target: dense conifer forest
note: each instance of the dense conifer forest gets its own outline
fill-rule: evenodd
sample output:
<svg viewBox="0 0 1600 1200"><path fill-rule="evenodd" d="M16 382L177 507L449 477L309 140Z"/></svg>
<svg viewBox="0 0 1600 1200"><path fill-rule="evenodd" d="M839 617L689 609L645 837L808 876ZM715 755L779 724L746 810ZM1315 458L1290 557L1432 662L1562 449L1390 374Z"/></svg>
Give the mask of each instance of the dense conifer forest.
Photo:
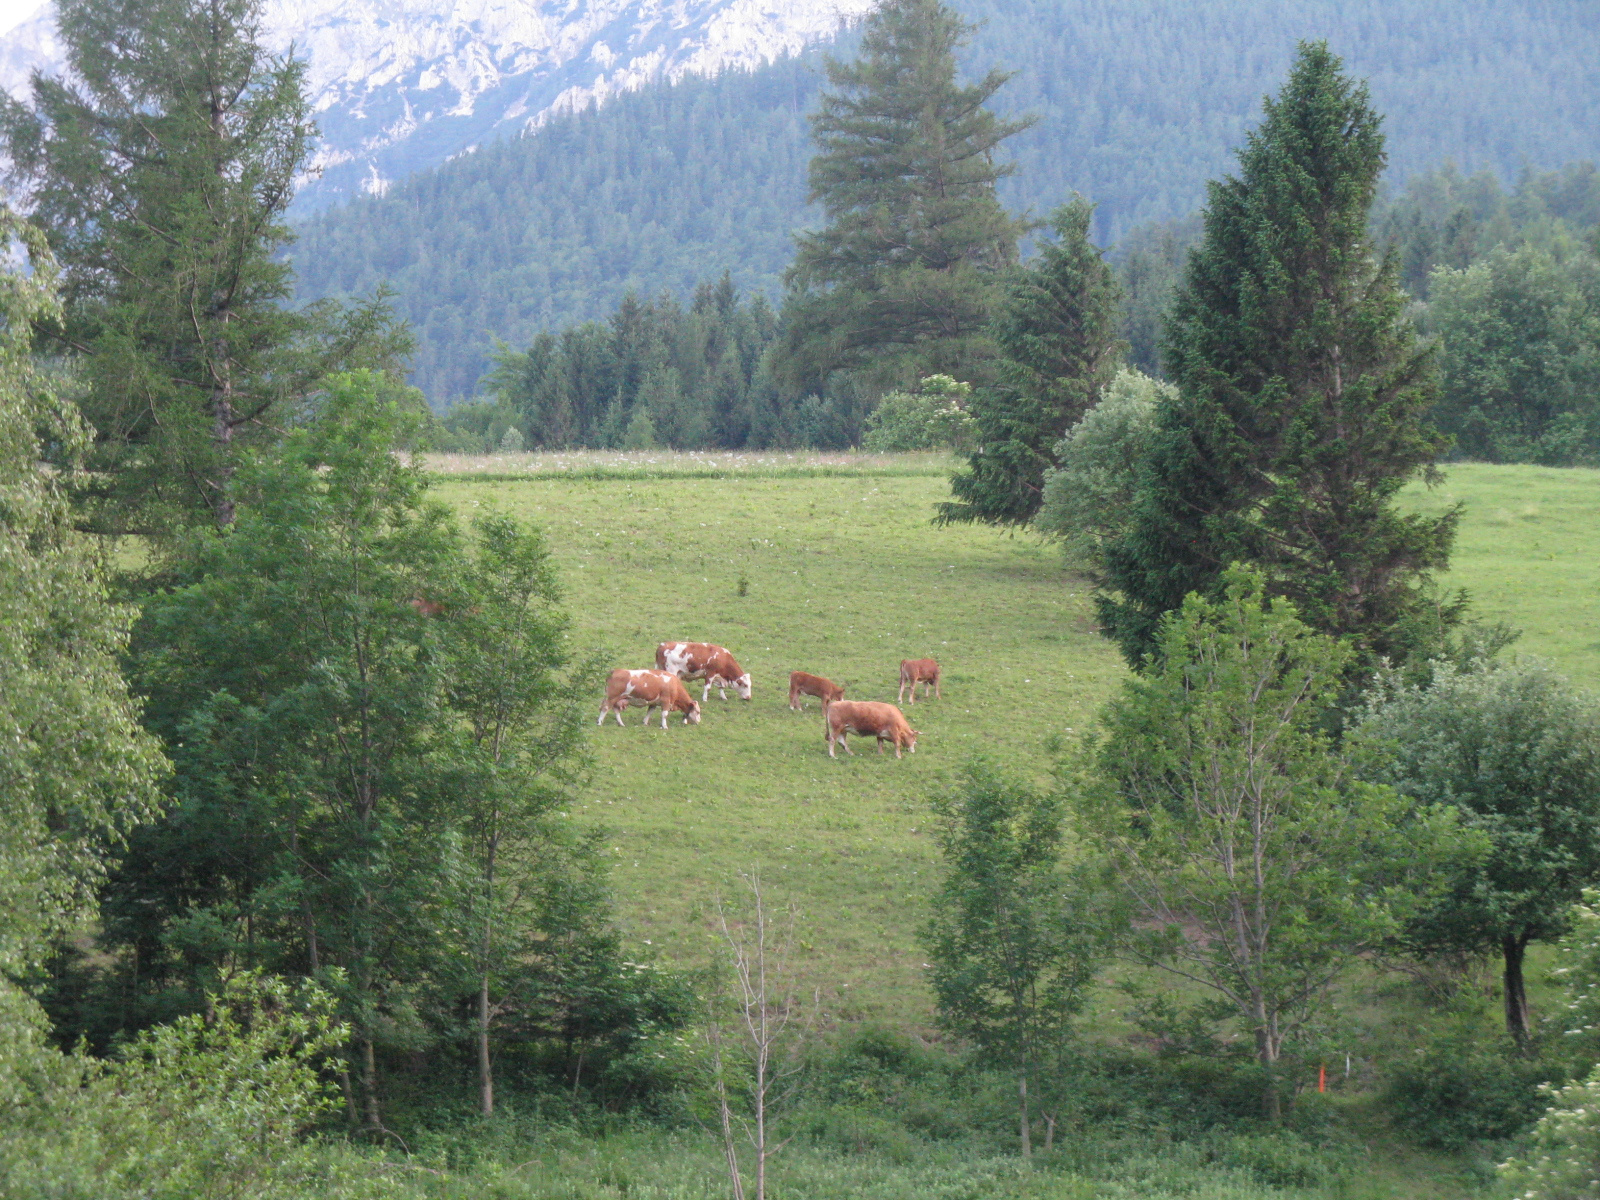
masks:
<svg viewBox="0 0 1600 1200"><path fill-rule="evenodd" d="M959 10L980 25L961 60L972 77L996 65L1016 73L994 100L998 113L1035 113L1041 120L1001 150L1020 167L999 193L1009 208L1042 217L1078 190L1098 205L1093 235L1099 244L1138 244L1150 223L1183 220L1203 204L1205 181L1228 169L1229 155L1286 65L1296 37L1323 36L1369 81L1386 122L1391 188L1448 160L1511 183L1520 171L1600 158L1600 101L1592 82L1600 32L1580 6L1417 1L1348 4L1145 0L1108 9L1080 0L1062 4L968 0ZM806 202L807 121L822 82L819 51L750 74L688 80L619 98L600 110L554 121L536 134L487 147L395 186L384 198L357 201L303 223L293 257L302 297L360 294L387 283L419 337L412 378L437 408L474 392L496 337L525 348L534 334L609 315L628 289L687 300L696 286L728 271L740 291L776 300L796 229L816 221ZM849 34L836 53L854 52Z"/></svg>

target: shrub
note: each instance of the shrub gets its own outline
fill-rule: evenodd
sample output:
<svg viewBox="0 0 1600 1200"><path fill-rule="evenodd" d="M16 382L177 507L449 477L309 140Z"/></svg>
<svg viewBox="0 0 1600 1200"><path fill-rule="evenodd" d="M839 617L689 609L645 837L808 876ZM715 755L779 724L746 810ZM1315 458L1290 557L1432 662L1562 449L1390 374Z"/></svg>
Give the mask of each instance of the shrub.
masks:
<svg viewBox="0 0 1600 1200"><path fill-rule="evenodd" d="M1059 467L1046 473L1041 509L1035 519L1035 528L1061 542L1069 566L1097 577L1101 574L1104 547L1121 535L1131 519L1137 474L1155 431L1157 403L1173 389L1132 369L1119 372L1103 399L1082 418L1054 448Z"/></svg>
<svg viewBox="0 0 1600 1200"><path fill-rule="evenodd" d="M946 449L964 453L972 449L976 425L966 406L972 386L945 375L932 375L924 378L914 392L895 391L885 395L867 419L862 444L864 449L877 452Z"/></svg>
<svg viewBox="0 0 1600 1200"><path fill-rule="evenodd" d="M268 1197L301 1195L305 1178L325 1173L330 1160L300 1136L334 1104L318 1063L344 1040L345 1031L333 1021L333 998L311 985L294 992L284 981L249 974L232 980L220 995L209 996L209 1010L144 1032L130 1044L120 1061L107 1064L80 1057L59 1056L49 1074L35 1073L36 1087L28 1101L11 1109L0 1146L0 1193L15 1200L135 1197Z"/></svg>
<svg viewBox="0 0 1600 1200"><path fill-rule="evenodd" d="M1474 1141L1497 1141L1514 1137L1534 1123L1547 1103L1540 1088L1556 1071L1548 1062L1518 1057L1508 1039L1488 1049L1480 1042L1464 1036L1439 1039L1417 1051L1415 1059L1392 1073L1383 1096L1397 1126L1420 1144L1455 1151Z"/></svg>
<svg viewBox="0 0 1600 1200"><path fill-rule="evenodd" d="M1557 1088L1541 1089L1550 1107L1533 1128L1525 1155L1507 1162L1500 1167L1501 1176L1515 1189L1518 1200L1593 1200L1600 1177L1600 1068L1583 1080Z"/></svg>
<svg viewBox="0 0 1600 1200"><path fill-rule="evenodd" d="M1317 1187L1333 1182L1341 1173L1341 1165L1328 1151L1312 1145L1290 1132L1234 1135L1221 1139L1211 1157L1218 1164L1248 1171L1260 1183L1268 1187L1289 1188Z"/></svg>
<svg viewBox="0 0 1600 1200"><path fill-rule="evenodd" d="M499 441L498 448L501 453L520 453L524 450L525 444L524 438L519 428L514 425L508 425Z"/></svg>

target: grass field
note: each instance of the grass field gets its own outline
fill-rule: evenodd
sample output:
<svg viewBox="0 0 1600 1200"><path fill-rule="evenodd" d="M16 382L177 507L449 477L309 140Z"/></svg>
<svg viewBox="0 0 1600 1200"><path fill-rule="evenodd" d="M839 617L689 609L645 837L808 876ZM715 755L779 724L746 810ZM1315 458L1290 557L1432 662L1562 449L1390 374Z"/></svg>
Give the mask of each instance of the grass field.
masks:
<svg viewBox="0 0 1600 1200"><path fill-rule="evenodd" d="M464 514L494 509L537 521L550 536L582 644L598 646L611 666L649 666L657 641L682 638L726 644L755 679L753 701L711 699L701 726L660 731L609 724L594 737L597 773L573 819L604 824L626 933L665 961L691 965L706 960L715 897L736 892L738 871L758 868L776 893L798 904L803 961L828 992L833 1017L924 1024L931 1010L914 935L936 859L928 835L928 799L969 756L981 752L1042 783L1050 767L1049 741L1079 732L1125 674L1119 656L1095 631L1088 590L1033 536L929 524L932 503L946 495L948 464L930 456L605 454L441 460L437 493ZM1469 589L1478 614L1526 629L1518 650L1550 658L1579 683L1600 686L1600 471L1457 465L1441 488L1407 494L1419 510L1466 503L1451 584ZM856 758L827 759L816 702L801 716L786 708L787 672L802 668L846 683L849 699L893 699L900 658L936 656L945 668L944 699L907 708L922 736L916 754L899 761L858 744Z"/></svg>

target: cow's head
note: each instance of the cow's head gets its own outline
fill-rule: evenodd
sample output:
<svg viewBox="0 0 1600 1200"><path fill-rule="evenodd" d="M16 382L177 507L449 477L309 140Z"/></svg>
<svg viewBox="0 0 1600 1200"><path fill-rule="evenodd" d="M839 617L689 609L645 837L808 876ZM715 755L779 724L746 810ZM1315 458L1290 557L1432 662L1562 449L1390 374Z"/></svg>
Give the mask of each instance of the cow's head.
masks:
<svg viewBox="0 0 1600 1200"><path fill-rule="evenodd" d="M911 753L915 753L916 741L921 731L909 730L909 749Z"/></svg>
<svg viewBox="0 0 1600 1200"><path fill-rule="evenodd" d="M752 684L750 674L747 672L732 682L740 698L749 701L752 696Z"/></svg>
<svg viewBox="0 0 1600 1200"><path fill-rule="evenodd" d="M701 719L701 711L700 704L691 700L690 705L684 716L685 724L698 725Z"/></svg>

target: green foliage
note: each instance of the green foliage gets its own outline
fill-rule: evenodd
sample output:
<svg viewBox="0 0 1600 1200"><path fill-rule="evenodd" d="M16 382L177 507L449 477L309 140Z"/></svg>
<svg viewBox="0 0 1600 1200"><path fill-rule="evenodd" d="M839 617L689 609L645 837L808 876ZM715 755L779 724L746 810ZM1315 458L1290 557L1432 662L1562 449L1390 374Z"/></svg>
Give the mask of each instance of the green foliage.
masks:
<svg viewBox="0 0 1600 1200"><path fill-rule="evenodd" d="M872 452L887 452L942 449L961 451L969 449L976 434L975 423L970 411L971 385L956 380L947 375L932 375L923 379L913 391L894 391L884 396L866 420L862 448Z"/></svg>
<svg viewBox="0 0 1600 1200"><path fill-rule="evenodd" d="M969 380L985 375L994 350L986 331L1003 274L1017 260L1017 241L1026 226L1005 213L994 187L1010 170L995 163L994 150L1029 122L1001 120L985 107L1009 76L996 68L974 85L958 86L955 51L970 36L971 26L937 0L888 0L866 17L857 61L827 61L829 86L811 120L817 152L809 168L810 201L821 205L827 223L820 231L798 234L795 260L789 271L779 366L796 391L821 391L833 371L856 371L874 393L934 372Z"/></svg>
<svg viewBox="0 0 1600 1200"><path fill-rule="evenodd" d="M57 10L69 70L65 78L34 77L32 107L7 99L0 122L14 180L62 263L67 283L63 319L46 324L63 351L81 357L84 414L95 430L90 511L106 530L158 532L197 522L227 525L234 513L233 477L248 449L269 442L321 376L347 366L389 363L408 341L391 323L381 297L348 312L329 302L290 309L291 273L279 254L293 236L283 220L314 137L300 62L273 57L258 42L260 0L67 0Z"/></svg>
<svg viewBox="0 0 1600 1200"><path fill-rule="evenodd" d="M1424 587L1429 572L1446 566L1455 514L1428 519L1398 512L1393 498L1407 480L1426 472L1445 443L1424 419L1436 396L1430 354L1416 342L1391 261L1374 261L1365 227L1384 159L1383 138L1364 86L1347 77L1324 43L1303 44L1289 79L1240 153L1240 175L1212 185L1203 242L1192 254L1166 333L1165 361L1180 395L1162 406L1155 446L1143 478L1134 528L1106 554L1111 587L1099 604L1103 623L1133 665L1155 650L1161 618L1192 592L1215 596L1231 563L1247 561L1266 573L1272 591L1292 598L1314 629L1355 639L1358 663L1403 649L1395 635L1419 609L1439 609Z"/></svg>
<svg viewBox="0 0 1600 1200"><path fill-rule="evenodd" d="M958 791L936 802L937 839L944 862L943 877L921 938L933 966L930 976L942 1028L974 1043L985 1058L1012 1071L1018 1080L1021 1148L1025 1158L1031 1153L1030 1084L1046 1075L1069 1035L1069 1020L1083 1009L1098 961L1110 946L1109 922L1095 908L1092 891L1061 865L1064 810L1058 797L1041 795L1001 775L990 765L978 759L967 766ZM1057 1107L1044 1097L1045 1112Z"/></svg>
<svg viewBox="0 0 1600 1200"><path fill-rule="evenodd" d="M1529 1129L1548 1104L1541 1087L1552 1078L1552 1064L1523 1056L1509 1038L1499 1042L1473 1034L1458 1034L1426 1041L1389 1071L1383 1094L1384 1103L1400 1130L1421 1144L1454 1151L1478 1141L1506 1141Z"/></svg>
<svg viewBox="0 0 1600 1200"><path fill-rule="evenodd" d="M1077 792L1079 814L1094 844L1102 846L1145 934L1139 943L1144 958L1226 999L1256 1047L1270 1117L1278 1112L1273 1072L1286 1043L1305 1025L1348 964L1397 933L1443 864L1463 847L1448 807L1411 804L1386 786L1361 782L1324 731L1351 650L1304 624L1288 601L1267 599L1261 576L1237 569L1227 575L1225 599L1211 602L1193 594L1162 626L1159 653L1146 677L1129 682L1104 711L1102 735Z"/></svg>
<svg viewBox="0 0 1600 1200"><path fill-rule="evenodd" d="M1097 581L1105 578L1105 548L1127 534L1132 520L1141 464L1148 455L1154 439L1158 405L1176 397L1172 388L1134 370L1119 371L1102 399L1079 420L1053 450L1059 467L1046 472L1040 510L1033 523L1037 530L1061 542L1067 564Z"/></svg>
<svg viewBox="0 0 1600 1200"><path fill-rule="evenodd" d="M993 331L1000 354L995 385L979 391L972 406L979 445L970 453L968 469L952 477L953 502L940 506L940 521L978 521L1006 525L1026 524L1041 504L1044 475L1055 463L1053 452L1061 437L1102 395L1126 346L1116 337L1118 290L1113 273L1087 239L1094 206L1079 196L1055 212L1051 224L1057 240L1043 244L1038 260L1013 276Z"/></svg>
<svg viewBox="0 0 1600 1200"><path fill-rule="evenodd" d="M779 405L766 373L765 354L776 334L776 319L763 298L742 302L727 273L717 285L701 284L686 309L666 294L648 303L629 291L607 324L588 322L555 334L539 334L526 352L500 348L495 368L481 383L496 402L458 405L445 419L446 427L479 428L488 438L515 422L534 446L557 450L583 446L647 450L662 444L676 449L793 443L794 416Z"/></svg>
<svg viewBox="0 0 1600 1200"><path fill-rule="evenodd" d="M1574 1048L1586 1063L1600 1062L1600 889L1584 887L1581 901L1572 907L1570 917L1571 927L1558 944L1558 964L1551 974L1563 986L1565 1014L1560 1022L1565 1041Z"/></svg>
<svg viewBox="0 0 1600 1200"><path fill-rule="evenodd" d="M1463 668L1439 662L1425 681L1399 685L1372 700L1357 727L1357 740L1367 740L1377 755L1365 772L1422 805L1453 807L1465 828L1475 831L1489 846L1488 854L1456 874L1448 889L1415 915L1403 935L1410 946L1423 950L1450 949L1499 953L1503 960L1507 1027L1520 1043L1531 1033L1521 966L1528 943L1560 937L1584 888L1600 881L1600 712L1592 697L1569 689L1546 665L1530 661L1501 664L1482 659Z"/></svg>
<svg viewBox="0 0 1600 1200"><path fill-rule="evenodd" d="M447 452L486 454L497 448L520 419L518 413L502 399L492 400L464 401L451 408L438 423L430 440L436 449Z"/></svg>
<svg viewBox="0 0 1600 1200"><path fill-rule="evenodd" d="M556 817L583 765L565 630L546 553L537 533L498 517L476 521L470 542L402 453L422 432L422 417L396 401L379 400L380 378L361 373L334 379L314 420L240 475L248 495L226 537L197 537L170 589L147 600L135 662L151 720L176 759L170 816L141 835L105 896L102 947L114 954L90 981L107 1006L96 1039L190 1008L213 979L246 966L328 981L353 1032L346 1096L349 1119L380 1128L378 1072L385 1056L440 1053L475 1029L484 1055L491 1037L609 1055L641 1019L625 998L637 989L608 920L598 851ZM478 1019L463 1028L455 1013L475 1001Z"/></svg>
<svg viewBox="0 0 1600 1200"><path fill-rule="evenodd" d="M1534 1127L1523 1152L1501 1165L1500 1174L1521 1200L1586 1200L1594 1194L1594 1182L1600 1172L1600 1067L1586 1078L1560 1087L1546 1089L1542 1101L1549 1106Z"/></svg>
<svg viewBox="0 0 1600 1200"><path fill-rule="evenodd" d="M207 1002L207 1011L149 1031L134 1039L115 1062L57 1055L47 1071L36 1072L27 1098L10 1105L0 1143L0 1190L17 1200L155 1198L298 1197L312 1189L362 1196L378 1191L340 1172L329 1157L301 1139L333 1103L324 1075L325 1058L346 1036L333 1017L333 998L313 985L293 989L283 981L250 973L237 976Z"/></svg>
<svg viewBox="0 0 1600 1200"><path fill-rule="evenodd" d="M1592 161L1572 162L1558 170L1539 172L1523 170L1509 191L1490 170L1465 176L1452 160L1410 176L1401 192L1381 201L1373 211L1374 238L1392 247L1398 257L1402 283L1413 296L1428 302L1435 269L1461 271L1500 247L1510 250L1581 242L1600 226L1600 172Z"/></svg>
<svg viewBox="0 0 1600 1200"><path fill-rule="evenodd" d="M1443 340L1444 387L1434 416L1440 427L1455 437L1457 449L1467 456L1495 461L1531 461L1561 466L1592 461L1600 449L1600 288L1600 258L1570 242L1554 251L1531 244L1512 251L1502 247L1464 269L1438 268L1431 278L1428 324Z"/></svg>
<svg viewBox="0 0 1600 1200"><path fill-rule="evenodd" d="M1016 71L1000 95L1005 113L1039 113L1039 124L1004 143L1019 170L998 186L1010 211L1046 214L1076 190L1096 201L1095 241L1111 246L1128 299L1133 366L1156 375L1155 319L1190 238L1181 226L1205 201L1204 183L1225 171L1264 94L1281 81L1299 37L1324 37L1372 80L1374 99L1387 116L1391 183L1400 188L1447 160L1505 179L1600 155L1589 63L1600 54L1600 40L1583 7L1530 8L1481 0L1391 0L1330 8L1320 0L1126 0L1110 8L1093 0L964 0L960 13L977 27L957 64L976 75L1001 62ZM329 211L306 214L292 254L302 296L358 296L388 281L396 287L395 305L420 339L413 379L438 407L472 394L497 338L525 348L539 332L606 317L630 288L688 299L698 282L730 269L741 291L775 300L793 251L791 231L819 223L806 199L807 121L824 83L820 48L752 70L658 82L581 112L554 117L532 134L508 136ZM856 35L846 31L833 51L848 58ZM1403 281L1420 296L1407 259ZM1173 224L1176 257L1163 245Z"/></svg>
<svg viewBox="0 0 1600 1200"><path fill-rule="evenodd" d="M30 1006L12 993L9 979L39 966L55 938L79 931L94 914L94 892L131 828L154 817L159 808L158 782L167 767L157 745L138 725L139 709L118 669L135 613L108 597L98 548L73 530L66 493L79 477L89 433L72 407L55 395L31 359L31 324L56 316L56 267L38 231L0 209L0 238L27 253L27 271L14 264L0 275L0 612L0 797L0 994L19 1011ZM41 462L48 454L60 467L51 471ZM26 1038L25 1021L16 1026L19 1040Z"/></svg>
<svg viewBox="0 0 1600 1200"><path fill-rule="evenodd" d="M1188 251L1201 240L1203 229L1198 213L1180 220L1160 222L1131 229L1108 253L1122 294L1122 336L1128 344L1128 366L1155 378L1163 375L1159 349L1163 321L1175 290L1181 285Z"/></svg>

